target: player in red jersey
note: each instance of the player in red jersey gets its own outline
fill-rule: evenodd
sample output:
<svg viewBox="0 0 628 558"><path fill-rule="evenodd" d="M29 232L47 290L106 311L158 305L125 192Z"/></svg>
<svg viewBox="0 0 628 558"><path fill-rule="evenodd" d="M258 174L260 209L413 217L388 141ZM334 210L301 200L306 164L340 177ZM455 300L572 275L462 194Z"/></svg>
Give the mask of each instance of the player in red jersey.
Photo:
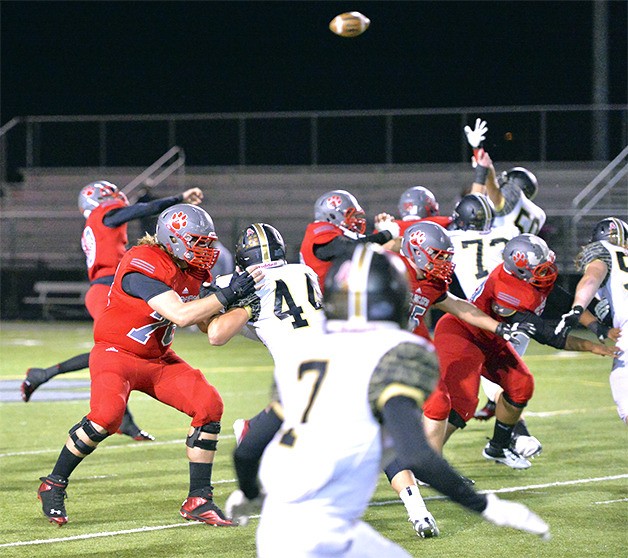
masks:
<svg viewBox="0 0 628 558"><path fill-rule="evenodd" d="M452 315L445 315L436 325L434 339L440 361L441 381L424 406L426 428L432 445L440 450L451 434L473 417L478 401L478 392L481 374L499 385L505 390L497 402L495 432L483 452L484 457L516 469L530 468L530 462L518 454L511 445L513 428L527 403L533 395L534 379L528 368L512 346L505 339L467 323ZM566 328L559 336L554 333L555 323L540 317L557 276L553 253L542 239L530 234L522 234L507 242L503 255L504 262L495 268L474 295L473 302L478 308L499 321L513 324L523 319L536 327L528 334L539 342L561 349L592 352L604 356L613 356L616 349L568 335L570 328Z"/></svg>
<svg viewBox="0 0 628 558"><path fill-rule="evenodd" d="M476 327L506 339L511 339L516 330L530 332L534 329L526 322L510 325L496 320L469 302L459 298L448 292L448 287L452 280L454 265L451 261L454 255L453 243L443 227L427 220L414 221L405 231L401 245L401 258L407 269L411 293L409 320L409 327L415 334L431 340L424 318L431 305ZM403 468L397 460L393 460L384 470L393 489L399 494L408 512L409 519L418 535L424 538L438 536L439 531L433 516L427 509L418 489L414 475L411 471ZM447 390L443 386L437 393L445 399L440 405L450 406Z"/></svg>
<svg viewBox="0 0 628 558"><path fill-rule="evenodd" d="M308 225L300 249L300 259L302 263L312 268L318 276L320 288L323 292L325 277L335 258L342 256L353 251L355 244L369 242L382 245L398 237L399 233L399 226L393 221L393 217L385 213L381 213L375 217L375 224L377 232L365 236L366 224L365 213L354 196L345 190L334 190L321 195L315 203L315 221Z"/></svg>
<svg viewBox="0 0 628 558"><path fill-rule="evenodd" d="M400 235L401 237L407 228L418 221L425 220L436 223L446 229L452 223L452 217L439 215L440 210L439 205L433 193L428 189L422 186L415 186L406 190L401 194L398 205L399 219L394 220L400 227Z"/></svg>
<svg viewBox="0 0 628 558"><path fill-rule="evenodd" d="M158 219L155 236L147 235L121 258L110 290L108 305L95 322L94 331L95 344L90 355L90 373L92 382L89 414L70 429L68 438L50 475L42 478L38 493L44 513L50 522L62 525L67 522L64 500L69 477L76 467L108 436L119 428L130 392L136 389L192 417L186 442L190 473L189 494L179 511L184 518L220 526L232 524L213 501L211 476L223 409L223 402L216 388L209 384L202 372L185 362L170 348L176 328L198 324L205 332L209 318L255 290L255 280L247 272L233 275L229 285L204 298L199 298L201 283L211 280L210 270L218 258L218 251L211 245L218 239L211 218L200 206L177 204L163 212ZM252 271L260 279L262 272Z"/></svg>
<svg viewBox="0 0 628 558"><path fill-rule="evenodd" d="M81 240L82 248L85 254L88 277L90 286L85 298L85 305L93 321L99 317L107 304L107 296L117 266L124 254L128 243L127 222L158 214L174 204L183 202L195 205L201 203L203 196L200 188L191 188L178 195L154 200L148 203L137 203L130 206L125 195L113 184L107 181L100 180L89 184L80 191L78 199L79 209L86 220ZM38 387L57 375L88 368L89 351L47 368L29 368L21 387L22 399L27 403ZM137 426L128 408L118 433L127 435L138 441L154 440L153 436L142 430Z"/></svg>

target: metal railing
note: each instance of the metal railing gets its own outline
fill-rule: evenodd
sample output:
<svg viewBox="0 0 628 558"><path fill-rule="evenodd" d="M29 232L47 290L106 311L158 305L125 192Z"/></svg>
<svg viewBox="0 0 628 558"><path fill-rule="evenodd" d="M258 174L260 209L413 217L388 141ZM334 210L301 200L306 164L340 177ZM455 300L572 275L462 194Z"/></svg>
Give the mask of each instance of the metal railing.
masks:
<svg viewBox="0 0 628 558"><path fill-rule="evenodd" d="M468 160L469 150L462 129L480 116L488 121L490 131L487 146L500 161L576 161L591 160L595 153L618 153L628 142L628 104L605 104L601 105L552 105L366 110L119 115L27 116L14 119L0 128L0 147L3 179L20 168L78 166L89 167L140 166L145 160L153 160L172 145L182 146L188 156L188 164L194 166L270 165L401 164L407 163L460 162ZM608 145L599 146L600 136L593 131L600 115L607 124Z"/></svg>

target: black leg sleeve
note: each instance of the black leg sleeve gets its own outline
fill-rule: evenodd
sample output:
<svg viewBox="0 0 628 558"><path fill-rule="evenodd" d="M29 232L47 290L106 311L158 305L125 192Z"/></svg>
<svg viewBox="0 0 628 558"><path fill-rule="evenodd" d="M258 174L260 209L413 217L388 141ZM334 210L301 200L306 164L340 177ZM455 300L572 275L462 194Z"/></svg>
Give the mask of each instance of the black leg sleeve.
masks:
<svg viewBox="0 0 628 558"><path fill-rule="evenodd" d="M421 422L421 414L414 400L403 396L396 396L387 401L382 412L384 426L393 439L398 461L402 468L412 470L416 477L429 484L435 489L459 504L473 511L480 513L485 509L487 502L486 497L478 493L463 480L462 476L453 469L446 460L432 449L425 436Z"/></svg>
<svg viewBox="0 0 628 558"><path fill-rule="evenodd" d="M260 461L264 450L279 430L283 421L271 408L267 408L254 417L249 422L249 430L235 450L233 455L235 468L240 488L248 499L253 499L259 495L259 488L257 477Z"/></svg>

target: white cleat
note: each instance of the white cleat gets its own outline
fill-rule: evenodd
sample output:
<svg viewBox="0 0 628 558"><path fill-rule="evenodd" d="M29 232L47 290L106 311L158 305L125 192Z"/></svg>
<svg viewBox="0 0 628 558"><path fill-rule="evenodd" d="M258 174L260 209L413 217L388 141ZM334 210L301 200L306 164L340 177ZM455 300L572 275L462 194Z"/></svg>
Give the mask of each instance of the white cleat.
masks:
<svg viewBox="0 0 628 558"><path fill-rule="evenodd" d="M521 456L515 451L509 448L496 448L489 443L485 447L482 454L486 459L491 460L497 463L501 463L511 468L521 470L529 468L532 464L527 459Z"/></svg>
<svg viewBox="0 0 628 558"><path fill-rule="evenodd" d="M514 444L510 445L520 456L528 459L533 458L540 454L542 451L542 445L536 437L520 435L513 440Z"/></svg>
<svg viewBox="0 0 628 558"><path fill-rule="evenodd" d="M430 538L437 537L440 532L437 526L434 518L431 513L427 512L422 517L417 519L409 518L409 520L412 524L418 536L422 538Z"/></svg>

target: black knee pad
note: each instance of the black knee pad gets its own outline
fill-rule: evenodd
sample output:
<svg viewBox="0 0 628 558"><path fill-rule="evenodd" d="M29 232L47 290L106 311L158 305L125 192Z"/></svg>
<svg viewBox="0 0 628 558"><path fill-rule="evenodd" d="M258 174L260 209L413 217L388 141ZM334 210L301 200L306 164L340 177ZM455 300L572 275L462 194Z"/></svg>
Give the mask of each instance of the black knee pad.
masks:
<svg viewBox="0 0 628 558"><path fill-rule="evenodd" d="M514 407L523 409L527 406L527 402L521 403L514 402L508 395L505 391L502 393L502 397L504 397L505 401Z"/></svg>
<svg viewBox="0 0 628 558"><path fill-rule="evenodd" d="M191 448L198 447L204 450L215 451L217 447L218 440L214 440L200 439L201 433L219 434L221 430L221 422L210 422L199 427L195 427L193 433L186 438L186 445Z"/></svg>
<svg viewBox="0 0 628 558"><path fill-rule="evenodd" d="M405 470L401 465L398 459L394 458L384 469L384 472L390 484L397 473Z"/></svg>
<svg viewBox="0 0 628 558"><path fill-rule="evenodd" d="M448 420L448 422L459 429L463 429L466 427L466 423L462 417L458 412L451 408Z"/></svg>
<svg viewBox="0 0 628 558"><path fill-rule="evenodd" d="M88 436L89 439L98 444L109 436L109 434L102 434L97 431L86 417L83 417L80 423L73 426L68 432L73 442L75 447L81 454L88 455L92 453L96 448L95 446L91 446L81 440L76 433L78 429L82 428L84 433Z"/></svg>

